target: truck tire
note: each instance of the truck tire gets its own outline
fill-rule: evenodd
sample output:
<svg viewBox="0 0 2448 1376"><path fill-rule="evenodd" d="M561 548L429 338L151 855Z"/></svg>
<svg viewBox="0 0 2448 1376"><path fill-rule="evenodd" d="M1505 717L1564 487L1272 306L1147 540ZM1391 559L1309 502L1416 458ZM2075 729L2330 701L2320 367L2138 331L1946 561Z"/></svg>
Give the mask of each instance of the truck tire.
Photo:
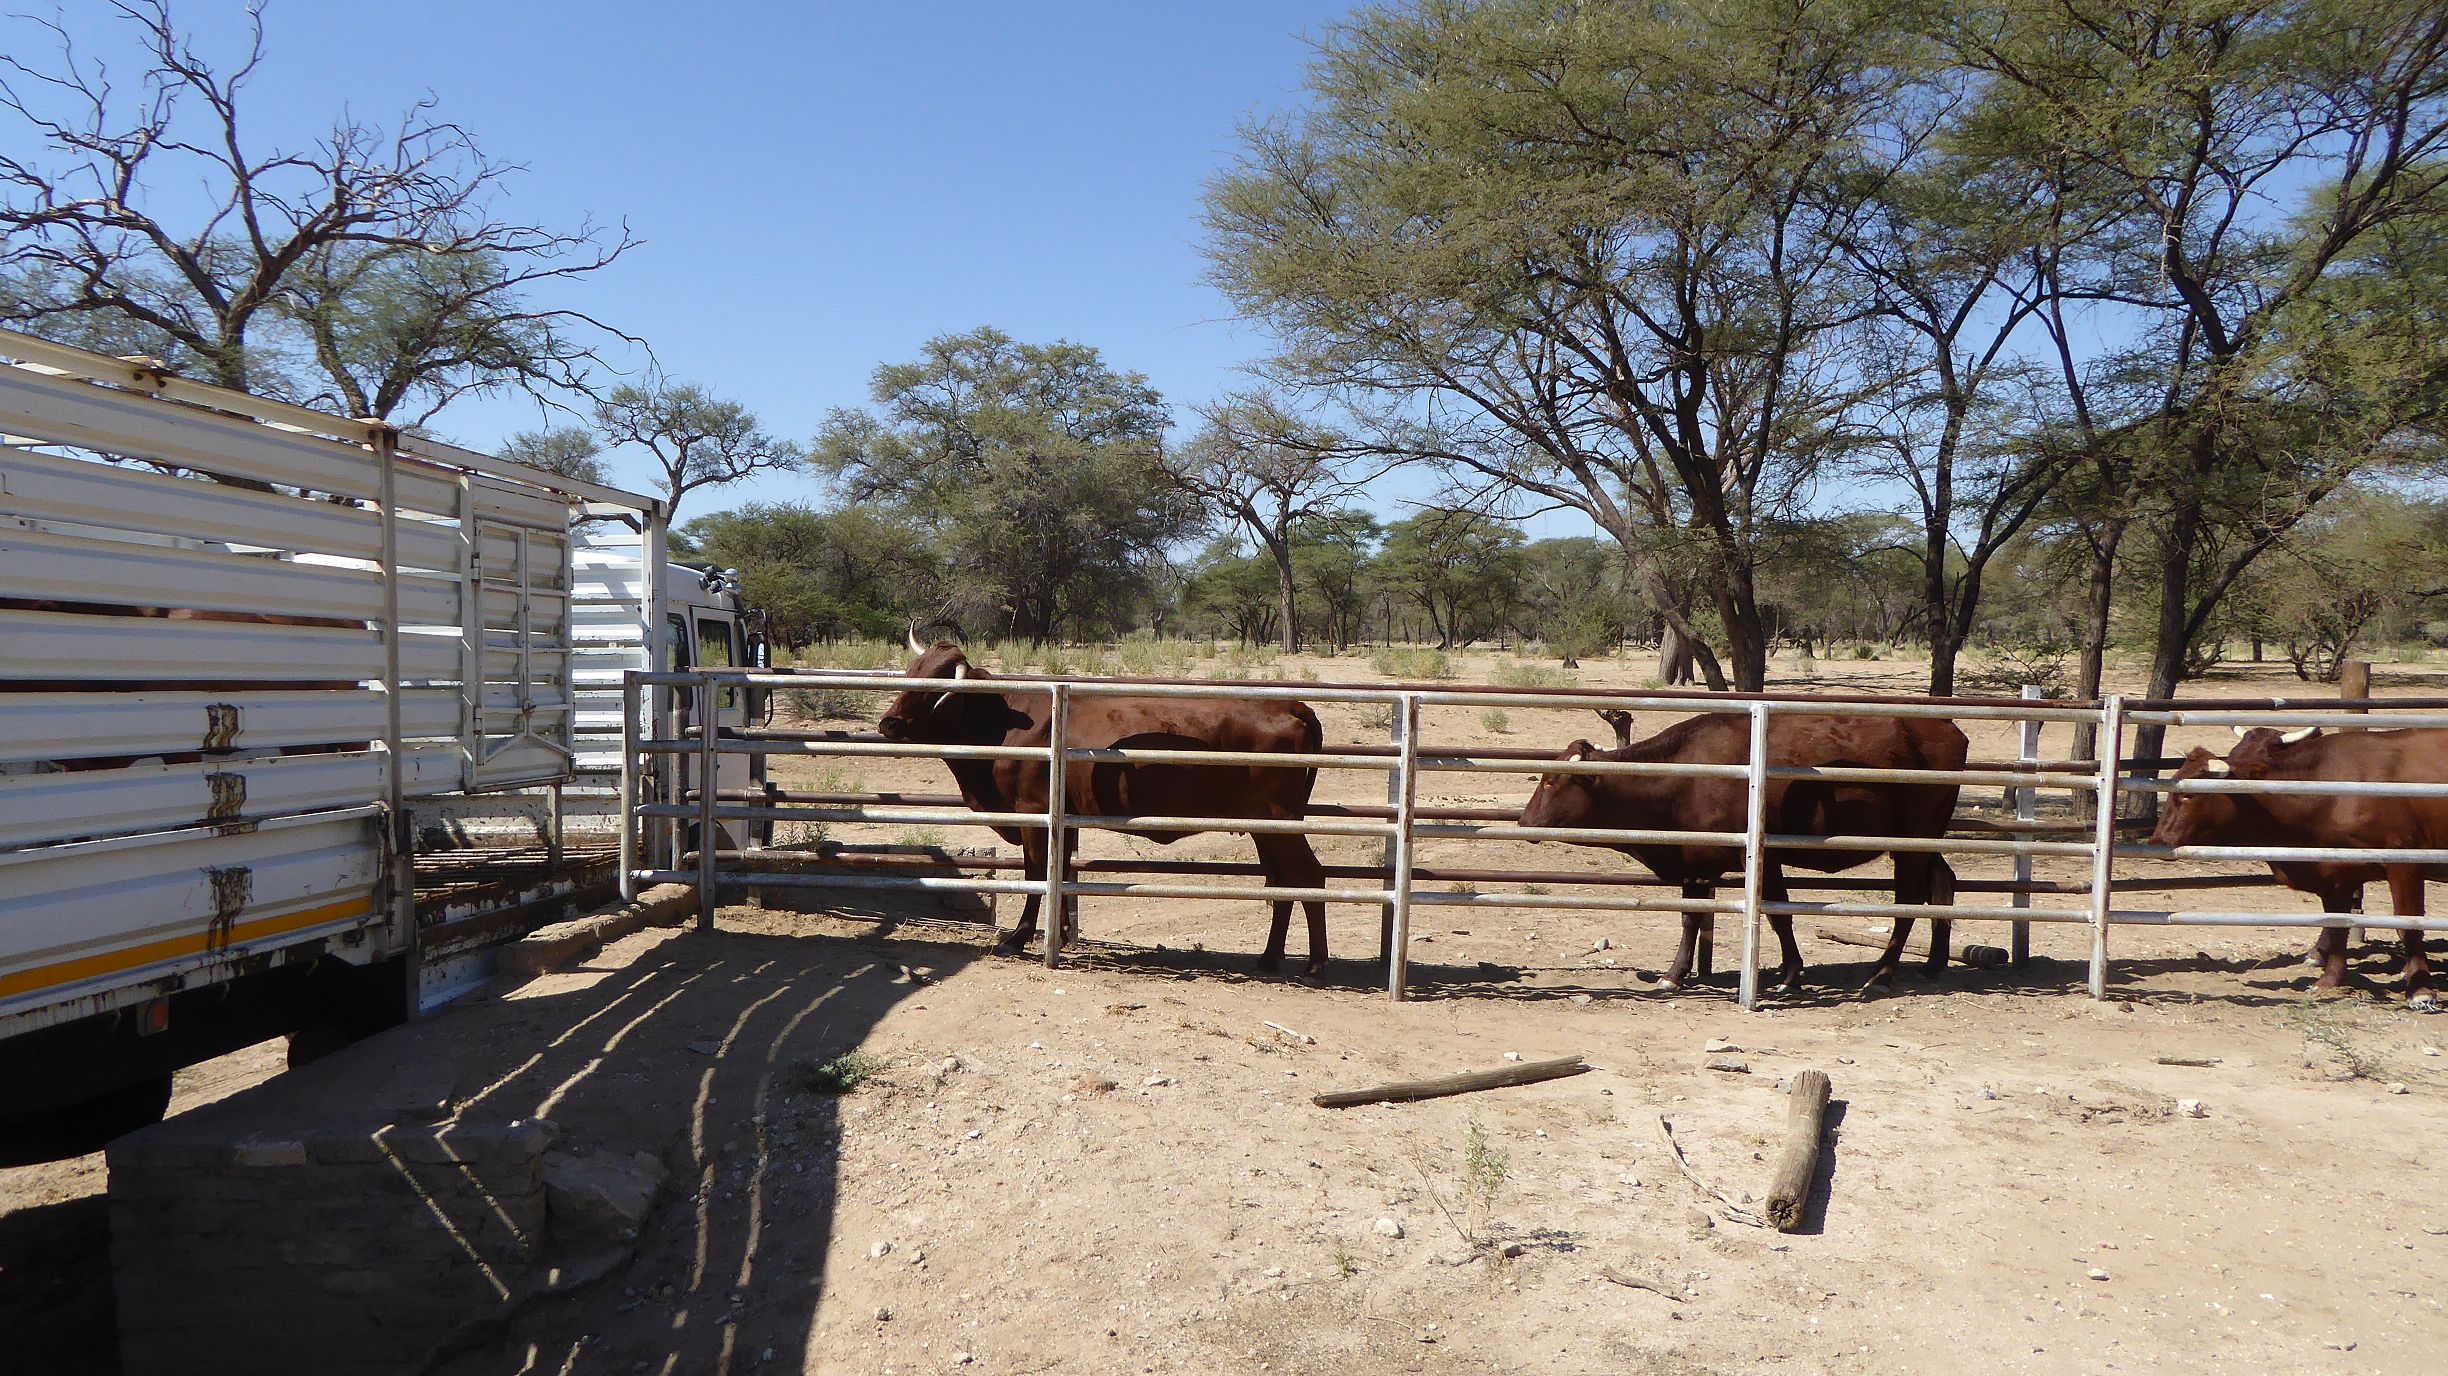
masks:
<svg viewBox="0 0 2448 1376"><path fill-rule="evenodd" d="M172 1093L172 1075L165 1073L79 1103L18 1117L0 1119L0 1165L14 1166L71 1158L100 1150L112 1139L163 1120Z"/></svg>

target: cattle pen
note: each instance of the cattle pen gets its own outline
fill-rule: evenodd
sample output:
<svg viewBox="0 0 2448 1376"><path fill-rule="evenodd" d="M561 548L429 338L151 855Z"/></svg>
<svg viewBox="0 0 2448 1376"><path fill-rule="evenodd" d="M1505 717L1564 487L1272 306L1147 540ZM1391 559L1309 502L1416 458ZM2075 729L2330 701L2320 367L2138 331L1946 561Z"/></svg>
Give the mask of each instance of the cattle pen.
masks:
<svg viewBox="0 0 2448 1376"><path fill-rule="evenodd" d="M1909 918L2011 923L2018 962L2034 921L2089 928L2088 992L2107 997L2115 926L2440 929L2448 918L2119 905L2119 896L2269 884L2261 873L2171 877L2139 871L2137 862L2320 862L2448 866L2448 849L2150 844L2121 838L2134 802L2148 795L2243 793L2448 798L2448 784L2162 778L2177 760L2130 754L2140 728L2380 729L2448 726L2448 698L2049 701L2039 698L1940 698L1131 679L1015 675L982 680L908 679L889 672L773 671L634 672L626 676L621 875L626 886L675 880L696 885L704 922L724 889L906 890L1037 897L1054 914L1068 897L1320 902L1378 908L1387 995L1406 997L1413 908L1429 906L1725 914L1740 921L1737 999L1744 1009L1758 1007L1762 918ZM1424 774L1529 774L1556 767L1555 751L1446 744L1422 739L1421 712L1433 706L1747 715L1753 747L1745 764L1577 761L1570 772L1740 780L1747 796L1742 832L1524 827L1504 808L1424 806L1419 798ZM1377 773L1386 779L1383 804L1313 804L1301 820L1093 814L1070 808L1057 781L1042 812L977 812L954 796L769 789L760 794L692 789L657 761L696 757L703 778L726 753L827 759L1036 760L1136 765L1217 763ZM1062 855L1066 838L1089 831L1282 832L1379 842L1376 863L1327 865L1324 886L1293 888L1230 882L1256 865L1128 858L1091 859L1011 877L1026 862L1003 856L954 858L952 874L914 872L945 863L915 857L693 846L690 837L733 821L985 826L1044 833L1048 853ZM1346 703L1384 711L1390 739L1293 755L1074 746L1065 737L1071 702L1097 696ZM1045 746L913 744L848 730L696 729L723 691L737 687L948 693L1015 691L1042 699L1050 725ZM1776 766L1760 747L1774 716L1928 718L2019 725L2019 758L1969 761L1959 770ZM1836 783L1921 782L1997 788L2014 801L2013 818L1960 818L1944 837L1777 834L1766 829L1771 782L1807 779ZM1728 896L1637 893L1666 884L1626 863L1617 874L1421 865L1415 847L1426 838L1740 847L1740 887ZM1923 905L1840 897L1772 902L1765 881L1771 851L1912 852L2013 862L2013 878L1965 878ZM2091 727L2099 760L2041 757L2037 742L2045 725ZM1788 886L1842 895L1884 886L1875 880L1797 874ZM2037 799L2052 792L2070 796L2075 820L2040 821ZM1060 960L1060 922L1046 923L1042 956L1050 968ZM2036 878L2036 860L2074 868L2073 878Z"/></svg>

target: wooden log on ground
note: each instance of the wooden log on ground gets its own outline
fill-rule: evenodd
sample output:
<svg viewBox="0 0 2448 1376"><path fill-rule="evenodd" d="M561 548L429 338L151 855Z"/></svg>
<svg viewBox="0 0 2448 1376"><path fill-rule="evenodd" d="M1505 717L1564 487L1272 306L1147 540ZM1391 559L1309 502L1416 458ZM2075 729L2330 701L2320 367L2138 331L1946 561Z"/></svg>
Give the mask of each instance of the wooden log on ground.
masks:
<svg viewBox="0 0 2448 1376"><path fill-rule="evenodd" d="M1791 1233L1800 1226L1815 1179L1826 1106L1831 1092L1828 1076L1819 1070L1804 1070L1793 1076L1788 1099L1785 1135L1775 1166L1765 1206L1766 1218L1778 1231Z"/></svg>
<svg viewBox="0 0 2448 1376"><path fill-rule="evenodd" d="M1365 1089L1321 1093L1313 1097L1313 1104L1323 1107L1343 1107L1382 1102L1402 1102L1441 1097L1499 1087L1527 1084L1584 1073L1591 1068L1580 1055L1551 1060L1510 1064L1492 1070L1468 1072L1445 1077L1397 1083Z"/></svg>
<svg viewBox="0 0 2448 1376"><path fill-rule="evenodd" d="M1958 963L1977 968L1994 968L2005 965L2010 959L2009 952L2001 948L1977 944L1966 944L1955 953ZM1858 933L1839 929L1821 928L1814 934L1820 939L1840 944L1883 951L1890 937L1886 934ZM1927 939L1917 933L1906 942L1905 953L1908 957L1926 959L1930 949Z"/></svg>

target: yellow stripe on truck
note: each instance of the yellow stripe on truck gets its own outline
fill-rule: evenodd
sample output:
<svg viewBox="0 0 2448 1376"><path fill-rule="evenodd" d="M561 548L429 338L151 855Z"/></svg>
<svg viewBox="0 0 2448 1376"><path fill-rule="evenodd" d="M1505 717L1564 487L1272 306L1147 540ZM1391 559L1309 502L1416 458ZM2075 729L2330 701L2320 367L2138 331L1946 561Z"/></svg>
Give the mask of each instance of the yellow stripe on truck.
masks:
<svg viewBox="0 0 2448 1376"><path fill-rule="evenodd" d="M369 894L309 909L234 923L221 938L207 930L0 975L0 1000L56 986L65 985L319 925L367 916L375 910Z"/></svg>

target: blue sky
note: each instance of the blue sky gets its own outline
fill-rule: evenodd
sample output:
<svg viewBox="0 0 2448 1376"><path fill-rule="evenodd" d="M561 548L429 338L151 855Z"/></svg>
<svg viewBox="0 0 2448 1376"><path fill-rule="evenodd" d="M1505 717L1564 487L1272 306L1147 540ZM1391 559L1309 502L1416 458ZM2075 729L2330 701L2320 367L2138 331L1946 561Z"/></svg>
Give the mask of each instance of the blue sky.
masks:
<svg viewBox="0 0 2448 1376"><path fill-rule="evenodd" d="M1234 383L1233 369L1265 349L1201 280L1199 200L1203 180L1227 161L1244 118L1296 102L1312 36L1349 9L1344 0L1238 0L1234 3L665 4L434 0L412 5L270 0L251 128L262 136L303 142L341 105L383 121L427 90L497 158L524 164L509 212L555 225L624 218L646 244L558 304L584 309L650 341L666 372L750 404L778 433L805 438L831 406L860 403L875 365L910 358L924 338L989 323L1025 340L1076 339L1149 376L1178 411ZM437 428L479 448L538 420L532 403L474 401L445 411ZM211 56L234 57L244 12L233 0L178 0L173 14ZM100 0L76 0L62 16L81 44L106 54L114 47ZM753 497L814 496L813 484L785 478L695 499L684 516Z"/></svg>

